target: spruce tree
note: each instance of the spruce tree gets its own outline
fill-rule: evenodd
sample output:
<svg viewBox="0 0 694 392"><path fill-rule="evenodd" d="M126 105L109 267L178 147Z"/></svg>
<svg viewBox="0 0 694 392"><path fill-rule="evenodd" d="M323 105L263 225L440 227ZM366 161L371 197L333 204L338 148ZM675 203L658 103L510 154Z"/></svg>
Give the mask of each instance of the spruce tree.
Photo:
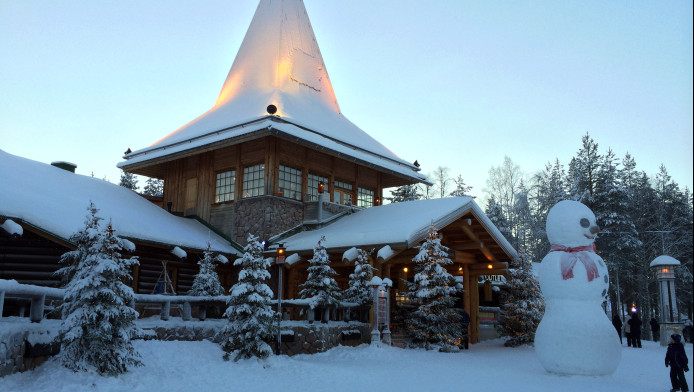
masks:
<svg viewBox="0 0 694 392"><path fill-rule="evenodd" d="M256 357L262 359L266 358L273 352L267 341L272 341L277 329L275 323L278 315L271 307L270 303L273 293L269 286L263 282L271 277L267 269L271 263L262 256L263 246L255 235L249 234L243 257L235 261L233 265L242 266L238 281L232 288L227 310L224 315L228 321L221 333L222 339L221 345L225 352L224 359L229 360L234 353L234 361Z"/></svg>
<svg viewBox="0 0 694 392"><path fill-rule="evenodd" d="M419 252L413 259L416 273L414 277L414 282L408 284L408 298L418 305L417 310L412 313L407 321L407 327L411 340L410 345L430 349L438 346L443 350L448 350L451 346L459 344L462 339L461 314L454 308L455 294L459 291L452 275L446 271L445 266L453 263L448 257L448 248L442 245L436 229L432 224L425 241L419 248Z"/></svg>
<svg viewBox="0 0 694 392"><path fill-rule="evenodd" d="M369 282L373 276L373 272L377 270L369 264L367 253L362 249L358 249L358 255L355 261L354 272L350 274L349 287L344 292L343 296L345 301L356 303L362 305L370 305L373 301L373 296L372 291L369 286Z"/></svg>
<svg viewBox="0 0 694 392"><path fill-rule="evenodd" d="M219 296L224 294L224 289L219 281L219 277L215 269L215 262L226 260L212 253L210 243L208 243L207 248L204 252L204 257L197 263L200 267L198 274L195 276L191 290L189 292L190 295L199 296Z"/></svg>
<svg viewBox="0 0 694 392"><path fill-rule="evenodd" d="M163 191L164 181L160 179L152 178L148 178L146 181L144 191L143 189L143 194L147 196L162 197L163 195Z"/></svg>
<svg viewBox="0 0 694 392"><path fill-rule="evenodd" d="M138 188L138 180L134 175L134 174L128 172L122 171L119 185L137 192Z"/></svg>
<svg viewBox="0 0 694 392"><path fill-rule="evenodd" d="M469 196L473 198L476 197L469 194L473 186L468 186L465 182L461 175L458 175L458 178L453 179L456 189L450 193L449 196L457 197L464 196Z"/></svg>
<svg viewBox="0 0 694 392"><path fill-rule="evenodd" d="M323 236L314 249L314 256L308 261L310 266L307 268L308 276L307 281L299 286L303 288L299 294L302 298L314 298L314 302L311 307L320 306L336 306L340 304L341 294L339 288L334 278L337 274L330 265L330 261L324 244L326 240Z"/></svg>
<svg viewBox="0 0 694 392"><path fill-rule="evenodd" d="M58 271L58 274L70 278L65 288L64 302L60 307L63 317L58 337L61 343L60 359L64 366L75 371L86 371L93 368L101 375L115 375L126 372L130 366L140 366L139 354L134 349L131 339L139 335L140 331L135 325L134 321L139 315L130 305L134 297L133 290L123 282L132 279L128 270L132 266L138 264L137 258L123 259L120 253L123 246L122 240L116 235L110 223L105 228L97 214L98 210L92 202L89 207L84 229L74 234L71 239L78 244L78 249L65 254L61 259L67 266Z"/></svg>
<svg viewBox="0 0 694 392"><path fill-rule="evenodd" d="M418 200L422 199L422 194L421 194L417 185L404 185L397 188L391 192L391 197L385 197L386 200L388 200L392 203L396 203L400 202Z"/></svg>
<svg viewBox="0 0 694 392"><path fill-rule="evenodd" d="M535 332L544 313L544 300L540 292L539 283L533 274L531 264L526 254L520 252L511 262L509 274L506 284L506 290L502 296L502 305L500 311L498 328L502 336L506 337L505 346L513 347L534 342Z"/></svg>

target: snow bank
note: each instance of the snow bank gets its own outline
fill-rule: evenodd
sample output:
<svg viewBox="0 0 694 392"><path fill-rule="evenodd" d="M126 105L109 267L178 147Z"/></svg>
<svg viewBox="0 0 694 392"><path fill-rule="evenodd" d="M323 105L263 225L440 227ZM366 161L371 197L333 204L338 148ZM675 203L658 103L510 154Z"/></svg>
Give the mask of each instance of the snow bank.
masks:
<svg viewBox="0 0 694 392"><path fill-rule="evenodd" d="M187 257L187 253L182 249L180 247L176 246L171 251L172 255L173 254L180 259L184 259Z"/></svg>

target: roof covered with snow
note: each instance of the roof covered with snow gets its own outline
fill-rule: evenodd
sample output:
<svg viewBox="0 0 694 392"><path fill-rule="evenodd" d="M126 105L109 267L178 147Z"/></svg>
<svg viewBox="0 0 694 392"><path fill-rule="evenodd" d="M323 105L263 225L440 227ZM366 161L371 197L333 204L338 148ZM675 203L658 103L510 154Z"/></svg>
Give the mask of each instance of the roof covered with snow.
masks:
<svg viewBox="0 0 694 392"><path fill-rule="evenodd" d="M127 154L119 166L126 168L182 152L267 129L270 119L281 119L282 131L302 140L323 146L337 154L344 154L386 169L416 181L427 181L424 175L417 173L419 168L401 159L346 118L341 112L310 22L302 0L261 0L220 93L213 108L149 147ZM268 105L274 105L278 110L273 116L267 112Z"/></svg>
<svg viewBox="0 0 694 392"><path fill-rule="evenodd" d="M111 219L117 235L139 241L203 250L209 241L213 250L219 252L239 254L230 241L216 234L198 221L175 216L153 204L132 190L95 178L72 173L62 169L42 163L12 155L0 150L0 177L3 183L0 192L0 220L11 219L18 223L27 224L61 239L67 241L72 234L84 227L84 221L90 201L100 210L97 215L107 220Z"/></svg>
<svg viewBox="0 0 694 392"><path fill-rule="evenodd" d="M310 251L324 235L326 248L345 248L389 245L398 249L414 247L425 238L432 223L439 230L471 212L510 258L517 253L471 197L450 197L446 198L395 203L363 209L344 217L329 225L315 230L301 232L281 240L288 252Z"/></svg>
<svg viewBox="0 0 694 392"><path fill-rule="evenodd" d="M661 266L670 265L675 266L679 266L681 263L673 257L665 255L662 255L657 257L650 263L650 267Z"/></svg>

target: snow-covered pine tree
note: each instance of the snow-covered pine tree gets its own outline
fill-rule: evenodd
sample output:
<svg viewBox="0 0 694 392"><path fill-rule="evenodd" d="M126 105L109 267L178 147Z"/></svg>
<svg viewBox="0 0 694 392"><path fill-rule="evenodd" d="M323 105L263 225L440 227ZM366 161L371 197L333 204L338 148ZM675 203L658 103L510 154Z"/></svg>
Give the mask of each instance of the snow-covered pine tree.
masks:
<svg viewBox="0 0 694 392"><path fill-rule="evenodd" d="M450 193L449 196L456 197L465 196L469 196L474 198L476 197L469 194L473 186L468 186L465 182L461 175L457 175L459 176L453 180L455 186L455 190Z"/></svg>
<svg viewBox="0 0 694 392"><path fill-rule="evenodd" d="M425 241L419 248L419 252L413 259L416 272L413 283L408 283L408 298L418 304L417 310L412 313L407 321L407 327L411 340L410 345L430 349L438 346L443 350L449 350L451 346L459 344L462 338L461 315L454 307L455 295L458 291L453 276L446 271L445 266L453 263L448 257L448 248L442 245L436 229L432 224Z"/></svg>
<svg viewBox="0 0 694 392"><path fill-rule="evenodd" d="M520 253L511 262L506 289L502 295L502 305L500 311L498 328L502 336L506 337L505 346L513 347L534 342L535 332L544 313L544 300L540 292L539 283L531 271L531 264L526 254Z"/></svg>
<svg viewBox="0 0 694 392"><path fill-rule="evenodd" d="M314 249L314 253L313 258L308 261L310 266L307 268L308 277L306 282L300 285L302 289L299 294L303 298L314 298L315 302L312 306L335 306L340 303L341 295L339 288L334 278L337 274L334 269L330 266L330 261L324 244L326 241L323 236Z"/></svg>
<svg viewBox="0 0 694 392"><path fill-rule="evenodd" d="M268 285L263 282L271 276L268 270L270 262L262 257L263 246L255 235L249 234L243 257L235 261L234 265L242 266L238 282L232 288L227 310L224 315L228 321L221 333L222 339L221 345L225 352L224 359L229 360L234 353L234 361L255 357L263 359L268 357L273 351L266 341L271 341L277 330L275 323L278 315L271 307L270 303L273 293Z"/></svg>
<svg viewBox="0 0 694 392"><path fill-rule="evenodd" d="M377 270L369 264L367 252L362 249L358 249L358 255L355 261L354 272L350 274L349 287L344 291L343 295L344 301L357 303L363 305L370 305L373 301L373 294L368 284L373 276L373 272Z"/></svg>
<svg viewBox="0 0 694 392"><path fill-rule="evenodd" d="M215 263L218 261L226 262L226 259L215 255L211 250L211 244L208 243L207 248L204 252L204 257L197 263L200 267L198 274L195 277L192 287L189 292L189 295L200 296L219 296L224 294L224 289L219 281L219 277L215 269Z"/></svg>
<svg viewBox="0 0 694 392"><path fill-rule="evenodd" d="M146 181L144 191L143 189L143 194L147 196L162 197L163 195L163 191L164 181L160 179L152 178L148 178Z"/></svg>
<svg viewBox="0 0 694 392"><path fill-rule="evenodd" d="M500 204L496 200L493 194L487 201L487 205L485 209L485 213L489 218L495 226L510 243L512 239L512 233L507 219Z"/></svg>
<svg viewBox="0 0 694 392"><path fill-rule="evenodd" d="M137 192L138 188L138 184L137 186L138 181L134 174L128 172L122 171L119 185Z"/></svg>
<svg viewBox="0 0 694 392"><path fill-rule="evenodd" d="M392 203L396 203L400 202L418 200L422 199L422 194L421 194L417 185L403 185L391 191L391 197L384 197Z"/></svg>
<svg viewBox="0 0 694 392"><path fill-rule="evenodd" d="M64 303L59 307L64 317L59 332L61 346L60 359L64 366L75 371L86 371L92 368L102 375L115 375L126 372L130 366L141 366L140 356L133 347L131 339L141 334L134 322L139 314L129 306L134 296L133 290L123 282L132 279L128 268L139 263L136 258L122 259L120 252L123 246L122 240L116 235L110 223L105 228L101 223L101 218L96 215L98 210L91 202L84 229L70 237L78 243L78 249L62 256L61 261L69 264L57 273L70 278L65 288Z"/></svg>

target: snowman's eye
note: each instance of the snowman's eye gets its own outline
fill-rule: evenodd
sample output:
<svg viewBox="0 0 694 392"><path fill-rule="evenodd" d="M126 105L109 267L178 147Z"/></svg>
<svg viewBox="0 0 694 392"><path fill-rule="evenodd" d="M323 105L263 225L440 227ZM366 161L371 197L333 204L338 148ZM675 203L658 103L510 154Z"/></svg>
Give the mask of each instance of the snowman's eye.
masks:
<svg viewBox="0 0 694 392"><path fill-rule="evenodd" d="M584 228L588 228L590 224L589 220L585 218L582 218L580 221L580 225Z"/></svg>

